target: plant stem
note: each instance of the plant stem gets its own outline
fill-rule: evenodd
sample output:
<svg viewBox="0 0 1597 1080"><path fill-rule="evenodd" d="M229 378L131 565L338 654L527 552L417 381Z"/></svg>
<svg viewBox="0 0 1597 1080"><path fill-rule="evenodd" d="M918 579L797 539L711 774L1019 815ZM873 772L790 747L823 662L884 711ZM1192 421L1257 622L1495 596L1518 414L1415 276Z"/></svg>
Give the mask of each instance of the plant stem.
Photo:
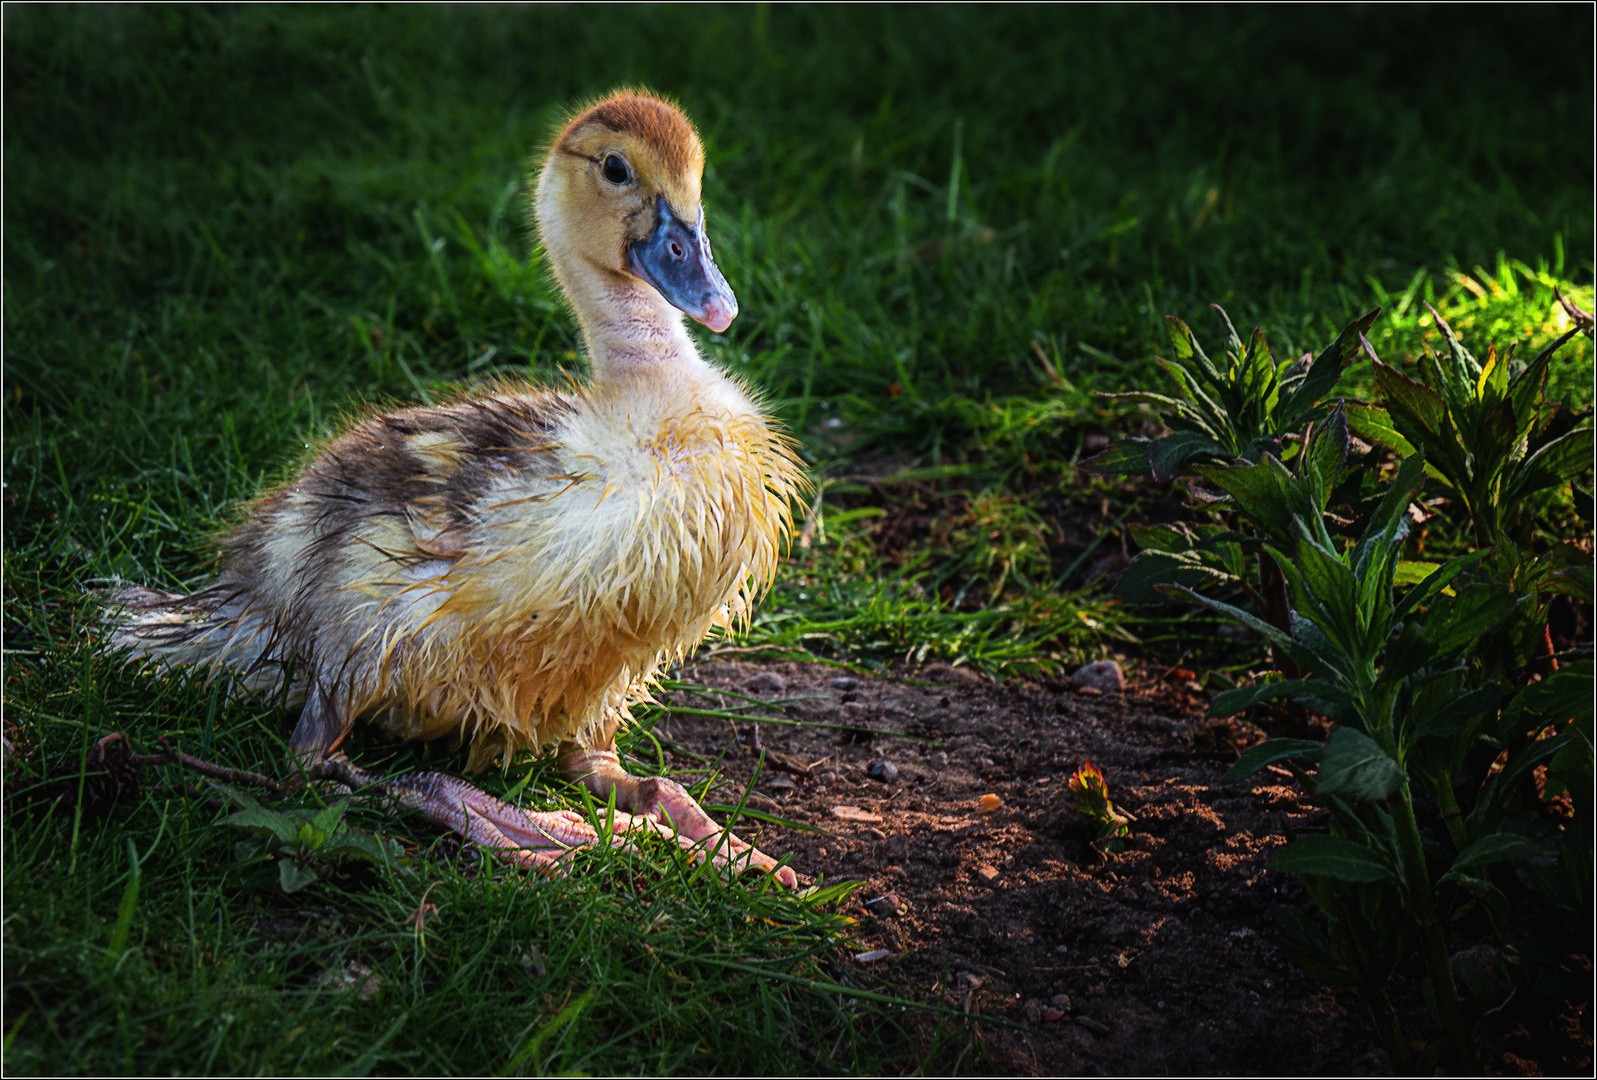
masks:
<svg viewBox="0 0 1597 1080"><path fill-rule="evenodd" d="M1465 1075L1479 1075L1472 1036L1463 1016L1449 962L1446 941L1436 915L1434 898L1417 823L1413 812L1410 786L1405 783L1389 802L1400 848L1405 889L1418 932L1420 950L1454 1069Z"/></svg>
<svg viewBox="0 0 1597 1080"><path fill-rule="evenodd" d="M1467 834L1464 827L1461 810L1452 787L1451 778L1444 773L1434 786L1444 822L1448 830L1449 836L1457 850L1462 851L1466 844Z"/></svg>
<svg viewBox="0 0 1597 1080"><path fill-rule="evenodd" d="M1286 633L1291 635L1290 606L1285 577L1273 559L1262 553L1259 557L1261 588L1265 602L1262 613L1266 621ZM1301 674L1296 664L1277 646L1272 644L1270 648L1276 666L1287 679L1296 679Z"/></svg>
<svg viewBox="0 0 1597 1080"><path fill-rule="evenodd" d="M1412 1073L1408 1044L1403 1035L1400 1023L1383 984L1379 982L1368 982L1360 989L1371 1009L1382 1043L1388 1054L1394 1076Z"/></svg>

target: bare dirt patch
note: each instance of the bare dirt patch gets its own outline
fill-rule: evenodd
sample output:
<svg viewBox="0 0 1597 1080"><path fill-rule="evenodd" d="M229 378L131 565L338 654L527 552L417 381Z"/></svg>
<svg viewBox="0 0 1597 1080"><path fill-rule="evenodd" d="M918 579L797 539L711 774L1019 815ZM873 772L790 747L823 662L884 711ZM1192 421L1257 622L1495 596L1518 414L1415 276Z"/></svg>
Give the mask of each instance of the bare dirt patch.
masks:
<svg viewBox="0 0 1597 1080"><path fill-rule="evenodd" d="M1355 992L1307 979L1276 943L1272 905L1311 906L1293 877L1267 869L1272 851L1325 819L1288 776L1268 772L1240 785L1223 782L1235 741L1251 741L1252 732L1203 726L1201 695L1169 678L1112 695L990 681L940 664L913 673L914 683L860 677L818 664L709 660L687 669L686 678L710 687L787 702L768 711L788 719L872 729L876 734L760 723L760 743L811 774L766 771L749 806L823 828L825 836L768 827L749 836L774 855L789 855L802 880L865 881L846 906L859 920L858 945L841 963L883 974L917 998L1026 1025L1028 1032L986 1025L982 1036L1000 1069L1020 1074L1303 1073L1375 1074L1389 1071L1367 1011ZM735 798L754 771L749 724L674 715L657 730L678 747L701 754L727 748L725 797ZM1103 771L1116 804L1134 817L1129 846L1119 855L1098 852L1065 784L1088 758ZM1391 989L1410 1034L1428 1029L1416 987L1398 977ZM733 698L681 694L674 704L700 708L738 706ZM892 780L872 779L868 769L885 760L898 770ZM997 795L1002 807L983 814L983 795Z"/></svg>

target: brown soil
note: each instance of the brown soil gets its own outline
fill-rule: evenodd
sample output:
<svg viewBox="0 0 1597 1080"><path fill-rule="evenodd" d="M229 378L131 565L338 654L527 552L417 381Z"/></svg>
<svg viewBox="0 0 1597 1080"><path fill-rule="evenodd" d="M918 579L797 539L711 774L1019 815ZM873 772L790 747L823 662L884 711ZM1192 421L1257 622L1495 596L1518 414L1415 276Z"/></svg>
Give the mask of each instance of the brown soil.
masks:
<svg viewBox="0 0 1597 1080"><path fill-rule="evenodd" d="M766 711L795 720L876 728L882 734L863 737L825 728L759 724L762 747L814 766L807 780L767 771L750 806L824 828L823 836L771 827L742 833L774 856L789 855L802 880L863 880L844 908L859 919L857 947L840 956L840 968L883 977L907 994L1023 1025L1023 1030L983 1024L982 1037L998 1069L1019 1074L1306 1073L1376 1074L1390 1071L1367 1010L1354 991L1307 979L1275 942L1274 904L1311 905L1293 877L1268 870L1270 853L1303 830L1323 825L1324 818L1283 771L1229 786L1222 777L1248 731L1203 726L1197 684L1183 684L1186 673L1112 694L995 683L942 664L920 670L910 683L860 677L815 663L760 664L714 658L691 667L684 677L707 686L793 702ZM754 770L747 725L675 714L656 731L681 749L703 754L729 748L723 797L736 798ZM1065 784L1087 758L1103 770L1113 800L1135 818L1126 851L1100 854ZM1396 978L1393 995L1411 1038L1430 1033L1416 987ZM717 708L739 705L736 699L679 694L676 705ZM886 759L900 771L890 784L868 778L868 764ZM1590 1064L1589 1016L1580 1016L1586 1065ZM983 815L978 800L996 794L1004 805ZM888 904L864 905L889 893L898 897L900 914ZM887 950L883 960L855 959L870 950Z"/></svg>

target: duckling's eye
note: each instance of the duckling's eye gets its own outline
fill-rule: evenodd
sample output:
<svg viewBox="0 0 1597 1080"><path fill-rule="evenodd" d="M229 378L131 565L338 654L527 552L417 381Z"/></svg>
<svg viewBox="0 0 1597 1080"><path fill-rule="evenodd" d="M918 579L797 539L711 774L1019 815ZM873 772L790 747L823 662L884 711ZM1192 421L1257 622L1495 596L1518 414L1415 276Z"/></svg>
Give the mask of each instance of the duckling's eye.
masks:
<svg viewBox="0 0 1597 1080"><path fill-rule="evenodd" d="M610 154L604 160L602 164L603 177L612 184L621 185L628 183L631 179L631 174L626 164L618 155Z"/></svg>

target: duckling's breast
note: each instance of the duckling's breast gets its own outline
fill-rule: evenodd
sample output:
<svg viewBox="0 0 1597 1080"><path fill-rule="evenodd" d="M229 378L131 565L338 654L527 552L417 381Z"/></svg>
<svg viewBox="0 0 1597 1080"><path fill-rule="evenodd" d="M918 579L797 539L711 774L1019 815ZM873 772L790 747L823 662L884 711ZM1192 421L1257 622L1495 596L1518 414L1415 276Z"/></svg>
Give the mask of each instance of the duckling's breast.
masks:
<svg viewBox="0 0 1597 1080"><path fill-rule="evenodd" d="M542 469L502 474L473 502L471 550L411 604L427 629L415 635L402 676L420 709L407 726L412 737L426 737L461 723L484 744L504 751L584 734L642 695L664 657L683 655L716 626L727 626L749 615L752 600L768 585L792 525L791 504L805 480L788 440L772 431L759 413L697 403L689 408L655 413L634 404L591 405L573 412L549 441L557 461Z"/></svg>

